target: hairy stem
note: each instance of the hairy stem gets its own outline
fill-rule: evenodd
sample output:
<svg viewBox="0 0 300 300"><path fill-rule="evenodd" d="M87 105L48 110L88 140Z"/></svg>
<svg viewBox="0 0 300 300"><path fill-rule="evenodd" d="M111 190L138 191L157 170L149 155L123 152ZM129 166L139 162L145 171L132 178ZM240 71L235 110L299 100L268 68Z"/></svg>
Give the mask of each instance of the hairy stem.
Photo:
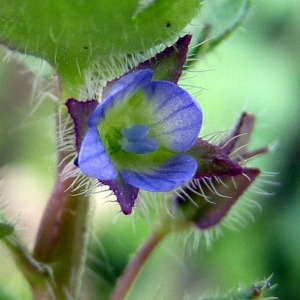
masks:
<svg viewBox="0 0 300 300"><path fill-rule="evenodd" d="M88 198L84 196L84 191L76 185L75 177L71 176L65 176L64 171L66 166L72 166L73 170L77 167L71 165L68 158L71 152L66 151L59 151L58 156L58 178L52 193L44 211L40 224L35 243L33 254L34 259L41 263L46 264L51 270L53 283L51 291L47 290L43 291L38 287L33 286L33 290L35 299L72 299L76 298L79 292L85 257L87 244L87 229L89 213L89 206L90 202ZM60 128L60 120L65 118L59 117L57 128ZM76 193L72 191L76 189Z"/></svg>
<svg viewBox="0 0 300 300"><path fill-rule="evenodd" d="M110 300L120 300L125 299L134 283L142 268L151 254L168 233L168 231L154 231L154 232L138 252L137 254L128 266L124 274L119 281L115 290Z"/></svg>
<svg viewBox="0 0 300 300"><path fill-rule="evenodd" d="M28 281L30 283L35 285L37 290L40 289L47 289L44 285L44 281L49 281L51 286L51 273L46 265L41 264L32 257L28 250L23 244L19 237L15 233L7 237L2 240L13 256L16 264L23 274Z"/></svg>
<svg viewBox="0 0 300 300"><path fill-rule="evenodd" d="M68 295L77 296L80 279L84 262L86 243L86 228L88 220L89 200L79 195L75 196L70 195L66 190L69 180L61 181L59 179L53 193L47 206L39 228L33 255L36 260L51 266L56 287L55 293L57 298L62 299L68 299Z"/></svg>

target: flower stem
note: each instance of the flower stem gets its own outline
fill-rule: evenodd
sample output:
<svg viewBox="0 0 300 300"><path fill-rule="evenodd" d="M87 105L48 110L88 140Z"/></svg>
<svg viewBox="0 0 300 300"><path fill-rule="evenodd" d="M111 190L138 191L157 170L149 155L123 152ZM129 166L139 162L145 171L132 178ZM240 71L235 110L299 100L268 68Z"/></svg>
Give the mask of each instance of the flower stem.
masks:
<svg viewBox="0 0 300 300"><path fill-rule="evenodd" d="M150 237L138 252L137 254L128 266L124 274L119 281L115 290L110 300L122 300L126 297L134 283L142 268L151 254L165 237L166 237L169 231L154 231Z"/></svg>

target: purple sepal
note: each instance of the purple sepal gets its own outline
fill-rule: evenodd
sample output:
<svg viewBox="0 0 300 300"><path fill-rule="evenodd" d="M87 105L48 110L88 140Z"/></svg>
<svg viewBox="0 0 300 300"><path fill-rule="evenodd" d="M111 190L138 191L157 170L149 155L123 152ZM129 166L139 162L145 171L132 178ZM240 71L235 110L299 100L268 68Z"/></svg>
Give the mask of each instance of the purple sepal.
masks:
<svg viewBox="0 0 300 300"><path fill-rule="evenodd" d="M249 151L248 148L250 141L254 128L256 119L254 115L244 112L241 116L235 127L229 135L220 142L218 146L222 149L224 153L230 154L234 153L233 158L238 161L247 160L258 155L264 154L270 151L269 147L264 147L257 149L253 151Z"/></svg>
<svg viewBox="0 0 300 300"><path fill-rule="evenodd" d="M132 186L123 180L121 176L118 176L116 179L112 180L101 180L101 184L102 183L109 186L110 188L114 193L117 198L117 202L120 204L122 212L126 215L131 214L133 206L134 206L136 198L137 198L139 190L138 188Z"/></svg>
<svg viewBox="0 0 300 300"><path fill-rule="evenodd" d="M230 158L228 154L224 150L218 146L212 144L200 138L199 137L194 146L188 151L186 153L194 157L197 162L199 166L194 178L197 179L204 177L220 176L224 175L235 176L241 174L243 170L240 164L236 161Z"/></svg>
<svg viewBox="0 0 300 300"><path fill-rule="evenodd" d="M165 80L177 83L179 79L182 74L182 70L187 58L187 55L192 37L191 35L186 35L183 37L179 38L175 44L165 49L148 60L140 64L132 70L148 69L152 69L154 72L154 80Z"/></svg>
<svg viewBox="0 0 300 300"><path fill-rule="evenodd" d="M247 168L243 170L243 174L234 177L230 176L222 176L205 179L193 180L189 185L179 192L177 197L176 202L181 208L187 219L195 223L198 228L202 230L208 229L221 223L236 202L255 180L260 173L258 169ZM193 198L193 203L188 199Z"/></svg>
<svg viewBox="0 0 300 300"><path fill-rule="evenodd" d="M144 69L151 69L154 73L154 80L164 80L174 82L172 83L177 83L179 79L182 74L182 70L187 58L189 47L192 37L191 35L186 35L183 37L179 38L175 44L171 46L166 48L161 52L157 54L153 57L141 63L136 67L132 69L128 72L124 74L121 78L126 75L133 72ZM111 88L119 79L115 79L107 83L103 90L102 98L106 97L107 94Z"/></svg>
<svg viewBox="0 0 300 300"><path fill-rule="evenodd" d="M201 213L196 220L196 226L203 230L208 229L219 224L225 218L232 207L242 195L249 187L254 181L260 172L258 169L245 169L243 174L233 177L228 176L220 177L219 180L222 180L223 184L217 181L217 179L213 179L214 186L220 195L213 193L208 189L205 190L206 195L214 204L206 201Z"/></svg>
<svg viewBox="0 0 300 300"><path fill-rule="evenodd" d="M87 123L90 115L95 109L98 105L98 101L94 100L90 100L83 102L84 101L79 101L73 98L67 100L66 105L68 109L68 111L73 121L76 139L76 150L78 154L84 137L88 129Z"/></svg>

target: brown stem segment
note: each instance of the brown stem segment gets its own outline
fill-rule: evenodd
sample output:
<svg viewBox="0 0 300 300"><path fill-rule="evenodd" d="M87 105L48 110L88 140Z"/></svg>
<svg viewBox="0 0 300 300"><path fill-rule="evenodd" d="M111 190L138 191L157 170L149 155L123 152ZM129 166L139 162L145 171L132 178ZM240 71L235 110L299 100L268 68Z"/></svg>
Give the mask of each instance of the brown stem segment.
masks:
<svg viewBox="0 0 300 300"><path fill-rule="evenodd" d="M45 210L39 229L34 249L33 257L39 262L47 264L52 268L53 274L53 279L55 283L56 289L54 293L58 299L68 299L68 294L76 296L78 290L80 278L82 271L83 258L85 254L86 238L86 228L88 220L89 200L79 195L75 196L69 195L70 191L65 189L69 187L70 179L63 181L58 181L48 204Z"/></svg>
<svg viewBox="0 0 300 300"><path fill-rule="evenodd" d="M158 245L164 238L168 233L168 231L161 232L155 231L142 247L134 258L130 263L125 272L118 283L116 288L110 300L124 300L127 295L130 289L133 285L135 280L139 274L142 268L151 254Z"/></svg>
<svg viewBox="0 0 300 300"><path fill-rule="evenodd" d="M47 282L48 290L43 293L40 289L33 286L35 299L75 299L80 289L80 285L86 251L87 239L87 229L89 213L89 199L84 196L84 192L80 188L76 190L76 195L71 187L76 177L67 177L63 176L63 170L67 163L67 158L70 152L59 151L59 157L58 178L56 184L44 211L37 235L34 248L33 255L34 259L39 262L47 265L51 269L52 277L52 283ZM51 285L51 290L48 289Z"/></svg>

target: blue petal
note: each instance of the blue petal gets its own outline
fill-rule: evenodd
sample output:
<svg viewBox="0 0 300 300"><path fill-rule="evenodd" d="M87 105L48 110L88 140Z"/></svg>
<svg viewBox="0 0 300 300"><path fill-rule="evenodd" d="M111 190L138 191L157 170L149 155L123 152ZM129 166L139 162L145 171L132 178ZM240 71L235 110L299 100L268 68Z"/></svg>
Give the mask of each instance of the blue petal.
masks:
<svg viewBox="0 0 300 300"><path fill-rule="evenodd" d="M116 178L118 174L117 170L114 165L107 152L105 146L101 140L97 127L93 126L88 130L86 135L83 140L81 148L79 152L78 161L78 165L85 175L93 177L104 180L110 180Z"/></svg>
<svg viewBox="0 0 300 300"><path fill-rule="evenodd" d="M156 151L159 149L159 144L157 140L156 139L149 136L148 135L150 131L148 127L143 125L137 124L128 129L124 128L122 129L122 133L124 137L121 141L122 147L123 150L127 152L139 154L143 154Z"/></svg>
<svg viewBox="0 0 300 300"><path fill-rule="evenodd" d="M121 130L124 137L130 142L134 142L143 140L146 136L147 137L150 131L149 127L148 127L144 125L137 124L128 129L126 128L124 128Z"/></svg>
<svg viewBox="0 0 300 300"><path fill-rule="evenodd" d="M182 154L174 157L164 164L146 171L147 172L135 172L126 170L121 173L124 180L128 182L129 184L138 188L153 192L166 192L171 191L175 189L189 181L194 175L197 169L197 163L193 157L189 155Z"/></svg>
<svg viewBox="0 0 300 300"><path fill-rule="evenodd" d="M152 121L147 125L151 128L154 137L158 139L159 142L168 148L178 152L186 151L195 143L199 135L203 119L202 110L198 104L191 95L177 85L170 82L162 81L153 81L144 87L145 94L150 106L152 107Z"/></svg>
<svg viewBox="0 0 300 300"><path fill-rule="evenodd" d="M144 138L143 140L134 142L130 142L125 138L124 138L121 140L122 148L124 151L131 153L140 154L144 154L157 151L159 149L159 145L158 141L154 138L147 136L149 137Z"/></svg>
<svg viewBox="0 0 300 300"><path fill-rule="evenodd" d="M93 126L97 126L100 122L105 116L106 112L115 106L119 102L125 99L129 98L146 85L150 82L153 76L153 72L149 69L145 69L140 71L134 72L127 75L118 80L112 88L104 100L98 106L91 115L88 124L89 127Z"/></svg>

